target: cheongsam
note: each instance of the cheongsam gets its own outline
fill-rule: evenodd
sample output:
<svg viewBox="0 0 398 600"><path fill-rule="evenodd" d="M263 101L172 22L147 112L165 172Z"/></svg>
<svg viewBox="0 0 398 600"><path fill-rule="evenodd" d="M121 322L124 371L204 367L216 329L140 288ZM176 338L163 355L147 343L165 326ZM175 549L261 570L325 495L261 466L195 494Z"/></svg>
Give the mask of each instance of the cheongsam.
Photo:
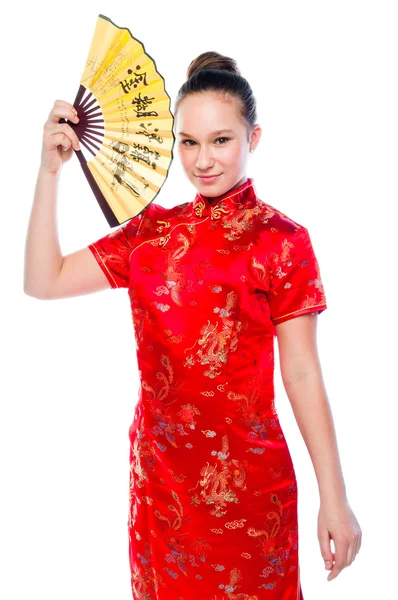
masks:
<svg viewBox="0 0 398 600"><path fill-rule="evenodd" d="M130 300L139 376L138 394L133 421L129 429L130 455L128 537L132 595L135 600L301 600L297 506L297 483L293 464L274 403L274 340L277 324L306 313L320 313L327 308L319 267L307 229L258 197L252 177L244 183L214 200L197 193L193 200L168 209L153 201L138 215L89 246L112 288L127 288Z"/></svg>

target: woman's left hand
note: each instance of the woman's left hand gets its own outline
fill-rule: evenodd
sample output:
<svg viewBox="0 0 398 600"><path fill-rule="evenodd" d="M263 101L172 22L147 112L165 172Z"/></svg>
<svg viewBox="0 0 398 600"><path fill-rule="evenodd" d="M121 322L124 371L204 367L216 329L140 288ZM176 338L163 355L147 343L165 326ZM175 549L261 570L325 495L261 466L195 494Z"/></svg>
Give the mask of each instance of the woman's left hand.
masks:
<svg viewBox="0 0 398 600"><path fill-rule="evenodd" d="M362 538L362 531L356 518L347 500L336 503L321 503L318 516L318 538L322 556L325 562L325 568L332 571L328 574L327 580L330 581L336 577L344 568L351 565L360 549ZM335 553L331 552L330 542L332 538L335 548Z"/></svg>

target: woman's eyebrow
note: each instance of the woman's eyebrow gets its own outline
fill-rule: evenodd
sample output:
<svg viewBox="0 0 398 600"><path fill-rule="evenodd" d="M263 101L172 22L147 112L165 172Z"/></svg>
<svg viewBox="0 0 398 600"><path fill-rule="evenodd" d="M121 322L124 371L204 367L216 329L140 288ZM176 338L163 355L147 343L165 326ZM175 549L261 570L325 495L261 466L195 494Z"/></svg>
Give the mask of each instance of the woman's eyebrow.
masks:
<svg viewBox="0 0 398 600"><path fill-rule="evenodd" d="M233 133L233 130L229 129L222 129L209 134L211 135L209 136L216 135L226 132ZM195 137L190 134L183 132L179 132L179 135L182 135L188 137Z"/></svg>

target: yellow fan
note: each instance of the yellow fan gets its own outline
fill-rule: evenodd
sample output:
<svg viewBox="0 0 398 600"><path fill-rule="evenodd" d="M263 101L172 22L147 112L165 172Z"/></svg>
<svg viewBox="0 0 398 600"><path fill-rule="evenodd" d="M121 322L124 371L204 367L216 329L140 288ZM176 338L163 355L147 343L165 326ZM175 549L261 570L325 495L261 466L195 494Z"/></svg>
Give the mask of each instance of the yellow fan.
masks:
<svg viewBox="0 0 398 600"><path fill-rule="evenodd" d="M129 29L119 27L101 13L98 18L90 49L74 105L80 119L77 124L65 119L59 120L69 124L77 134L82 149L76 152L85 175L110 226L114 227L138 215L155 199L167 177L169 168L172 161L175 138L173 131L174 117L170 110L170 98L165 89L164 80L157 70L154 60L146 53L142 43L133 37Z"/></svg>

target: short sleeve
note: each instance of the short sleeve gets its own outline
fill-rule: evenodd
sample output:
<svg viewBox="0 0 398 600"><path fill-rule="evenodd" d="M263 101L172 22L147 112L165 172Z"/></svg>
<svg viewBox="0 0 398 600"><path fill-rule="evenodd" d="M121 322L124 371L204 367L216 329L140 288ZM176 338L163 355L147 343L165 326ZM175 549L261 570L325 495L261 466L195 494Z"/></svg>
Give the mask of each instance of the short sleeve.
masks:
<svg viewBox="0 0 398 600"><path fill-rule="evenodd" d="M300 227L292 236L282 237L280 246L270 254L271 272L271 279L268 300L272 320L275 325L304 314L311 313L321 313L327 308L325 292L321 278L320 269L312 244L308 230L304 227Z"/></svg>
<svg viewBox="0 0 398 600"><path fill-rule="evenodd" d="M128 221L120 227L112 231L95 242L88 245L88 246L108 280L112 288L129 288L130 272L130 258L142 218L142 213Z"/></svg>

